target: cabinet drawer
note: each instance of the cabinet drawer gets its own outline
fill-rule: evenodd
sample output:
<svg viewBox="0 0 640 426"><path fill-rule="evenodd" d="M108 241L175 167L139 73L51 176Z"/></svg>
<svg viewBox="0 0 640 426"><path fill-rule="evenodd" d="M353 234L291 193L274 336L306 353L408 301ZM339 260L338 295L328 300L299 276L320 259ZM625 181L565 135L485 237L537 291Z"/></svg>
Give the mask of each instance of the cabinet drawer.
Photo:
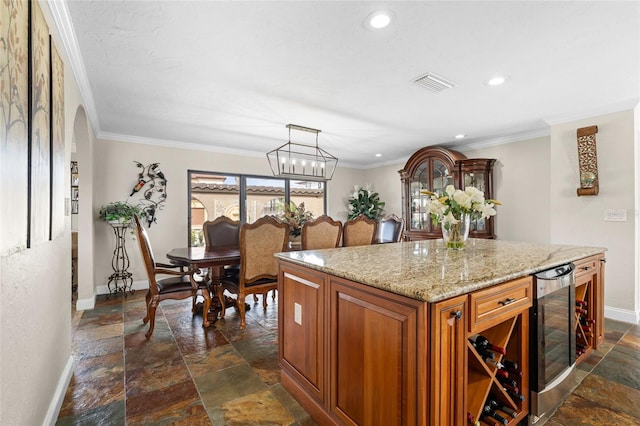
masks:
<svg viewBox="0 0 640 426"><path fill-rule="evenodd" d="M470 309L469 332L475 333L500 323L505 320L514 316L532 306L532 277L528 276L514 280L492 287L474 292L470 294Z"/></svg>
<svg viewBox="0 0 640 426"><path fill-rule="evenodd" d="M575 266L575 275L576 279L586 275L592 275L597 272L598 264L598 257L595 256L587 258L578 260L579 261L574 262Z"/></svg>

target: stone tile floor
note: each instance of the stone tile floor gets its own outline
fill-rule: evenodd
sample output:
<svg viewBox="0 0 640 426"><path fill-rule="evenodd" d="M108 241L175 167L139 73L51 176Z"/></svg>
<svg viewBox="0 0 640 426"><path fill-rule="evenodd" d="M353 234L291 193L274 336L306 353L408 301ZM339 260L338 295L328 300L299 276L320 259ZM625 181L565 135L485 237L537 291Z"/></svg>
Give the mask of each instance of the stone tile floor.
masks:
<svg viewBox="0 0 640 426"><path fill-rule="evenodd" d="M155 332L149 341L143 336L148 327L140 321L145 315L144 292L139 291L125 299L99 297L94 310L73 313L72 323L75 331L73 339L74 373L57 421L57 425L136 425L141 424L164 425L237 425L258 424L281 425L312 425L316 424L296 401L281 387L277 359L277 303L270 298L266 313L261 307L261 302L255 303L247 314L247 327L245 331L239 330L239 316L230 308L226 318L203 330L201 316L191 317L191 300L163 301L157 311ZM640 327L607 319L605 344L577 368L580 383L571 395L549 419L541 419L536 425L639 425L640 419Z"/></svg>

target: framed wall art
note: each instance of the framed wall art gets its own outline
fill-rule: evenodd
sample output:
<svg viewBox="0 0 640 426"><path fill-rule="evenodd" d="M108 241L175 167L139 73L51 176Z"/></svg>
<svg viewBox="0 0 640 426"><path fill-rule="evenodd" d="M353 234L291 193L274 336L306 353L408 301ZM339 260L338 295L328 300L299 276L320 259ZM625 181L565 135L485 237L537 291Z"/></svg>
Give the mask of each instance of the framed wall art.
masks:
<svg viewBox="0 0 640 426"><path fill-rule="evenodd" d="M28 159L28 113L29 82L28 75L29 59L28 55L29 25L29 7L31 2L19 0L5 0L0 3L0 165L0 180L2 188L0 192L0 236L0 257L26 249L28 241L28 203L29 193L28 180L29 176Z"/></svg>
<svg viewBox="0 0 640 426"><path fill-rule="evenodd" d="M51 61L51 104L50 106L51 116L51 234L50 239L56 239L64 234L65 197L67 185L64 179L66 168L64 142L64 64L51 38L50 39Z"/></svg>
<svg viewBox="0 0 640 426"><path fill-rule="evenodd" d="M50 51L48 26L38 3L32 1L31 20L31 72L30 147L30 221L28 246L31 247L49 240L50 236L51 162L50 117Z"/></svg>

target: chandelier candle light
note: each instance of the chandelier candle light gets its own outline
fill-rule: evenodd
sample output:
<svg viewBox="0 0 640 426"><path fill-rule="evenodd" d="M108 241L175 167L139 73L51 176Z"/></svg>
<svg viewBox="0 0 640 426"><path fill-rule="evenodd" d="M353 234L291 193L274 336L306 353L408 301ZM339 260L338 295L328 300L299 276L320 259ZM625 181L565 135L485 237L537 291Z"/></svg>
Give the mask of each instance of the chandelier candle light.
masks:
<svg viewBox="0 0 640 426"><path fill-rule="evenodd" d="M321 130L291 124L285 125L289 130L289 141L276 149L267 153L267 157L274 176L295 177L307 180L331 180L336 167L338 159L323 149L318 146L318 135ZM315 145L305 144L291 141L291 130L315 134Z"/></svg>
<svg viewBox="0 0 640 426"><path fill-rule="evenodd" d="M457 189L452 185L448 185L442 196L423 189L420 194L431 196L426 208L430 214L434 225L442 223L443 238L448 248L462 250L468 237L470 220L484 218L486 219L496 214L495 205L501 205L498 201L489 199L485 200L483 192L474 187L466 187L464 191Z"/></svg>

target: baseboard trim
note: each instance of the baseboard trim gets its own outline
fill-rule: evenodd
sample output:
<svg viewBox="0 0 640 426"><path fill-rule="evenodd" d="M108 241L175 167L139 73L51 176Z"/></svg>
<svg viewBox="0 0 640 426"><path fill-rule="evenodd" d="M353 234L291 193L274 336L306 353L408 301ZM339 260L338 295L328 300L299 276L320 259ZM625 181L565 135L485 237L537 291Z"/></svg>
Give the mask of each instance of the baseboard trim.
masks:
<svg viewBox="0 0 640 426"><path fill-rule="evenodd" d="M638 324L640 321L640 311L634 311L626 310L612 307L604 306L604 312L605 318L607 318L632 324Z"/></svg>
<svg viewBox="0 0 640 426"><path fill-rule="evenodd" d="M132 285L132 289L136 290L144 290L148 289L148 281L144 280L140 280L142 281L133 281ZM96 288L96 291L98 295L106 295L110 293L109 289L107 285L101 285Z"/></svg>
<svg viewBox="0 0 640 426"><path fill-rule="evenodd" d="M79 311L86 310L90 310L94 308L95 306L96 295L95 294L90 298L82 299L78 299L76 302L76 310Z"/></svg>
<svg viewBox="0 0 640 426"><path fill-rule="evenodd" d="M60 377L55 391L45 418L42 425L55 425L68 387L73 374L73 370L74 360L72 356L70 356Z"/></svg>

